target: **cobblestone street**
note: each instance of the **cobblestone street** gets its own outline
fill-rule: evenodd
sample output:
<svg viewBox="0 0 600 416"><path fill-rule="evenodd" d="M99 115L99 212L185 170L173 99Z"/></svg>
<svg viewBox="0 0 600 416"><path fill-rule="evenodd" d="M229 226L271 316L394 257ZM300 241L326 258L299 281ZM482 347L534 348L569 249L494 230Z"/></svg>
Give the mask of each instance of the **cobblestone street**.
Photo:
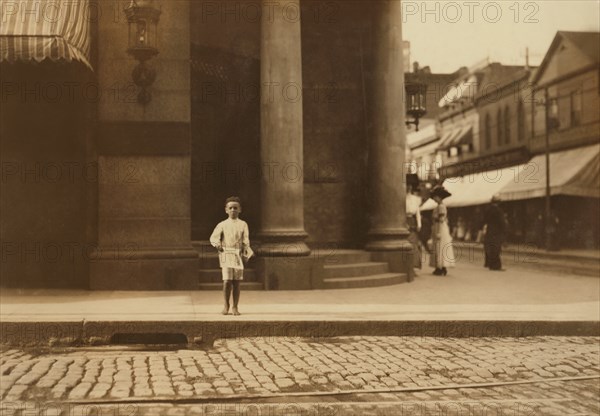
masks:
<svg viewBox="0 0 600 416"><path fill-rule="evenodd" d="M120 408L119 414L153 415L158 414L274 414L340 415L351 414L482 414L485 405L492 409L500 405L504 412L490 414L530 415L599 414L598 393L600 370L599 339L594 337L470 338L368 337L340 337L313 343L310 339L258 338L219 340L211 350L141 351L111 347L56 350L41 354L6 348L0 358L2 380L0 391L3 401L3 415L55 414L79 414L72 411L74 407L108 402L100 407L106 410ZM239 407L232 403L209 403L232 398ZM538 383L509 384L534 380ZM550 380L587 377L579 380ZM72 406L71 413L65 413L66 406ZM488 383L505 383L493 387ZM265 403L266 399L279 403Z"/></svg>

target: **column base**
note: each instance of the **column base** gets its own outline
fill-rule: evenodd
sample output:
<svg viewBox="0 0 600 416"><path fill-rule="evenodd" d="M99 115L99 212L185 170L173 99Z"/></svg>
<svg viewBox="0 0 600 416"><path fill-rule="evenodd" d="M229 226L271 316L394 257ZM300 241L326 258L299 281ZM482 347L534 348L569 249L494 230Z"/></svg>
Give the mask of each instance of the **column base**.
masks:
<svg viewBox="0 0 600 416"><path fill-rule="evenodd" d="M407 238L409 235L409 231L403 227L399 229L389 230L376 230L368 232L368 242L364 248L368 251L395 251L399 250L403 251L408 243Z"/></svg>
<svg viewBox="0 0 600 416"><path fill-rule="evenodd" d="M158 248L156 249L137 249L127 252L123 250L99 249L90 261L90 290L193 290L198 288L198 252L190 248Z"/></svg>
<svg viewBox="0 0 600 416"><path fill-rule="evenodd" d="M392 250L387 249L385 250L374 250L367 248L367 250L371 252L371 258L373 261L384 262L388 263L390 272L397 273L406 273L409 282L414 280L415 273L413 267L414 256L413 247L408 241L404 240L403 244L399 248Z"/></svg>
<svg viewBox="0 0 600 416"><path fill-rule="evenodd" d="M260 243L257 249L257 253L262 257L301 257L310 255L310 250L304 241L308 235L302 231L291 231L289 232L261 232L258 236Z"/></svg>
<svg viewBox="0 0 600 416"><path fill-rule="evenodd" d="M264 281L265 290L304 290L319 289L323 287L324 269L324 259L311 256L306 257L258 257L256 260L256 267L257 271Z"/></svg>

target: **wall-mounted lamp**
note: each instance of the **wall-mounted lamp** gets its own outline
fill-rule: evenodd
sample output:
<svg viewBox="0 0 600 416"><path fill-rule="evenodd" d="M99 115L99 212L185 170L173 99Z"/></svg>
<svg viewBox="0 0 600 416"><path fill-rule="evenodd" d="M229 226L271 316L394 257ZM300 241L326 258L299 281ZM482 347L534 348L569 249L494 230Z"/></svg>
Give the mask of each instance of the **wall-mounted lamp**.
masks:
<svg viewBox="0 0 600 416"><path fill-rule="evenodd" d="M413 124L415 125L416 131L418 131L419 119L426 114L426 100L427 84L421 83L405 83L406 99L406 115L413 118L413 120L406 120L406 126Z"/></svg>
<svg viewBox="0 0 600 416"><path fill-rule="evenodd" d="M132 0L124 10L128 21L129 29L129 36L127 52L131 55L139 62L132 72L132 77L135 84L141 88L141 90L138 95L138 103L145 105L150 102L152 97L148 88L152 85L156 78L156 71L147 64L147 61L159 53L157 45L157 27L161 12L162 11L154 6L154 0Z"/></svg>

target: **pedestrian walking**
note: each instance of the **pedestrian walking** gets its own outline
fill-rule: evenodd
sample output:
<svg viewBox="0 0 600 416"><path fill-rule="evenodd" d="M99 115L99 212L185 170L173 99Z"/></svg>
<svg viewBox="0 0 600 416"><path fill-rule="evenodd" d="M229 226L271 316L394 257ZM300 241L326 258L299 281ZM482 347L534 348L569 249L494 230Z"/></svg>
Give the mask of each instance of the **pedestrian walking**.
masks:
<svg viewBox="0 0 600 416"><path fill-rule="evenodd" d="M219 261L222 272L224 302L223 315L229 314L231 293L233 293L233 302L232 315L240 315L238 305L240 297L240 283L243 279L243 263L248 260L253 254L250 246L249 235L249 231L247 223L238 217L242 210L240 198L236 197L229 197L225 202L225 208L228 218L217 225L210 237L210 244L217 249L219 253Z"/></svg>
<svg viewBox="0 0 600 416"><path fill-rule="evenodd" d="M432 213L432 233L431 237L433 242L432 246L432 250L430 258L430 266L435 268L433 275L447 275L447 267L453 267L455 261L452 243L452 238L450 234L447 217L447 209L442 200L452 195L442 186L438 185L431 192L431 197L437 204Z"/></svg>
<svg viewBox="0 0 600 416"><path fill-rule="evenodd" d="M419 234L421 227L421 216L420 207L422 200L419 194L419 180L417 174L407 174L406 177L408 192L406 196L406 208L407 226L409 230L408 240L412 246L413 250L413 269L421 269L422 265L421 256L421 250Z"/></svg>
<svg viewBox="0 0 600 416"><path fill-rule="evenodd" d="M484 212L483 224L484 234L483 243L484 241L484 249L485 261L484 266L491 270L502 271L501 254L502 244L504 243L506 231L506 221L504 213L499 205L500 199L498 196L494 196L489 205Z"/></svg>

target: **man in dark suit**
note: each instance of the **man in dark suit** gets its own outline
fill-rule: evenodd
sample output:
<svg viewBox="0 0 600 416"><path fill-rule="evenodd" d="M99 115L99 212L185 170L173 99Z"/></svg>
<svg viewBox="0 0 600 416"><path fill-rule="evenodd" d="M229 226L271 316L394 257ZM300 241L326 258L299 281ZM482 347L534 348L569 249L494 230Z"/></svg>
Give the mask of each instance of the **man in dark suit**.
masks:
<svg viewBox="0 0 600 416"><path fill-rule="evenodd" d="M499 205L500 199L496 196L492 198L491 203L484 212L483 224L485 228L484 244L485 258L485 263L484 267L494 270L500 271L503 270L500 257L502 245L504 242L506 231L506 220L503 212Z"/></svg>

